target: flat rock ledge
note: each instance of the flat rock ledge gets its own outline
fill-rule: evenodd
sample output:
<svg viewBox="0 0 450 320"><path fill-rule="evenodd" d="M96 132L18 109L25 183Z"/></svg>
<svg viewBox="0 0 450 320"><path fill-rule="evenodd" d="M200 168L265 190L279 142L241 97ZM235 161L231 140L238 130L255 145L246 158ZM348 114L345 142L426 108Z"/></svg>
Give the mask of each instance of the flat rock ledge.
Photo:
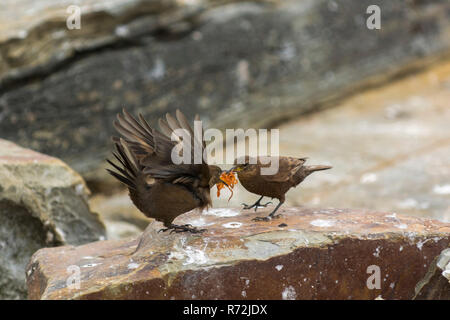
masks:
<svg viewBox="0 0 450 320"><path fill-rule="evenodd" d="M202 213L190 212L178 217L174 222L180 224L188 223L208 230L200 235L157 232L163 226L157 222L151 223L139 239L100 241L76 247L70 246L41 249L34 254L27 268L28 299L376 299L413 299L415 292L415 286L425 275L432 262L450 244L450 224L433 220L365 210L290 208L281 209L282 217L268 222L252 222L255 215L266 215L271 208L264 209L257 212L229 208L211 209Z"/></svg>

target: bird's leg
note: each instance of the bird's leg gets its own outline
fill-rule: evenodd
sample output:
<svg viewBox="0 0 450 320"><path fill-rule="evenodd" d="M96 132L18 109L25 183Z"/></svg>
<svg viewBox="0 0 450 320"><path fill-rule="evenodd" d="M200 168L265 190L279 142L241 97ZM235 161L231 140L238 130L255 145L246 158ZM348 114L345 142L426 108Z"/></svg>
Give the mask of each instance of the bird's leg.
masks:
<svg viewBox="0 0 450 320"><path fill-rule="evenodd" d="M168 228L160 229L159 232L165 232L169 230L170 230L170 233L177 233L188 232L196 234L197 233L201 233L206 231L206 229L198 229L189 224L181 225L179 225L171 224Z"/></svg>
<svg viewBox="0 0 450 320"><path fill-rule="evenodd" d="M262 204L260 203L264 196L262 196L252 205L248 205L244 203L241 203L244 205L243 209L245 210L250 209L254 207L256 213L257 208L260 207L267 207L267 205L272 203L270 201L264 204Z"/></svg>
<svg viewBox="0 0 450 320"><path fill-rule="evenodd" d="M269 221L273 219L277 218L281 216L281 214L275 215L275 214L279 208L284 202L284 200L283 200L279 202L279 203L276 207L268 216L264 217L257 217L251 220L256 221Z"/></svg>

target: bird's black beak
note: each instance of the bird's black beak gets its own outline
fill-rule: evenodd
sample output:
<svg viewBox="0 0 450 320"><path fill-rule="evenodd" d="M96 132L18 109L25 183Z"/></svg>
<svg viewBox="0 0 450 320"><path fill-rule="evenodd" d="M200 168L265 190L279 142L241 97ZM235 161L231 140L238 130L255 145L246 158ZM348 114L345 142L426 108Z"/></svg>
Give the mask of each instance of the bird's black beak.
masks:
<svg viewBox="0 0 450 320"><path fill-rule="evenodd" d="M227 171L226 172L228 173L241 171L239 169L239 166L235 166L233 167Z"/></svg>

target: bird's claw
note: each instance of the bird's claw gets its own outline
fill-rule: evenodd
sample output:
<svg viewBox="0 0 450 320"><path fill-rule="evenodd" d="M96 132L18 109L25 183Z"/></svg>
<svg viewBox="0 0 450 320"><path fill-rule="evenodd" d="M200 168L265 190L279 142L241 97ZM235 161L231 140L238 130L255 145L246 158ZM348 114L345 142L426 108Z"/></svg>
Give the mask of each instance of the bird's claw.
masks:
<svg viewBox="0 0 450 320"><path fill-rule="evenodd" d="M171 230L171 234L174 233L178 233L189 232L193 234L197 234L202 233L208 230L206 229L188 228L184 229L173 229Z"/></svg>
<svg viewBox="0 0 450 320"><path fill-rule="evenodd" d="M264 204L261 204L259 203L254 206L255 208L255 212L256 212L258 208L264 208L268 206L268 205L272 203L271 201L268 202Z"/></svg>
<svg viewBox="0 0 450 320"><path fill-rule="evenodd" d="M256 202L256 203L252 205L248 205L244 203L241 204L244 205L243 210L247 210L253 208L255 208L255 212L256 212L258 208L262 208L266 207L270 204L272 204L272 202L270 201L264 204L260 204L262 203Z"/></svg>
<svg viewBox="0 0 450 320"><path fill-rule="evenodd" d="M184 225L173 225L168 228L164 228L159 230L158 232L165 232L169 230L170 230L170 234L175 233L189 232L195 234L202 233L208 230L206 229L198 229L190 224L186 224Z"/></svg>
<svg viewBox="0 0 450 320"><path fill-rule="evenodd" d="M243 209L246 210L250 209L253 207L251 206L250 206L244 203L242 203L240 204L244 206Z"/></svg>

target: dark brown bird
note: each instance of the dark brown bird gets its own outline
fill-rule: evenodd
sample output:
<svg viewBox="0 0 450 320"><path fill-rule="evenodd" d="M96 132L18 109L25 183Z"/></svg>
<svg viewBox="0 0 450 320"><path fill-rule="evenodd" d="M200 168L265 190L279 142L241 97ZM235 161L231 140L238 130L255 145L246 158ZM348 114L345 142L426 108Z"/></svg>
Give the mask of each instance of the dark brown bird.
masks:
<svg viewBox="0 0 450 320"><path fill-rule="evenodd" d="M171 222L179 215L196 208L202 210L211 206L210 188L219 182L224 182L220 178L222 171L218 166L208 165L203 159L203 152L205 145L201 131L195 139L194 133L185 116L177 109L176 118L167 113L166 120L159 119L160 131L153 129L139 113L139 121L123 109L123 115L118 114L114 125L122 138L112 137L117 151L113 153L119 164L108 161L117 171L107 169L109 173L127 186L129 190L129 196L138 209L147 216L163 222L165 227L162 231L171 230L175 232L182 232L187 231L195 233L204 231L188 225L176 225ZM171 140L171 135L175 137L174 130L182 128L191 136L191 145L182 144L191 149L191 164L174 164L171 156L172 150L178 142ZM202 156L199 164L193 163L195 151ZM201 148L194 148L194 139L198 144Z"/></svg>
<svg viewBox="0 0 450 320"><path fill-rule="evenodd" d="M239 180L246 190L261 196L253 205L248 205L244 204L244 209L256 208L267 206L270 202L263 204L260 203L264 196L278 199L279 203L273 211L266 217L258 217L252 220L259 221L268 221L276 217L275 214L279 208L285 201L285 194L290 188L295 187L299 184L309 175L315 171L324 170L332 168L331 166L320 165L312 166L303 166L307 158L281 157L271 157L263 156L255 158L247 156L234 160L235 166L230 170L237 172ZM278 172L272 175L265 175L261 174L261 168L270 167L269 158L273 161L279 161L279 167Z"/></svg>

